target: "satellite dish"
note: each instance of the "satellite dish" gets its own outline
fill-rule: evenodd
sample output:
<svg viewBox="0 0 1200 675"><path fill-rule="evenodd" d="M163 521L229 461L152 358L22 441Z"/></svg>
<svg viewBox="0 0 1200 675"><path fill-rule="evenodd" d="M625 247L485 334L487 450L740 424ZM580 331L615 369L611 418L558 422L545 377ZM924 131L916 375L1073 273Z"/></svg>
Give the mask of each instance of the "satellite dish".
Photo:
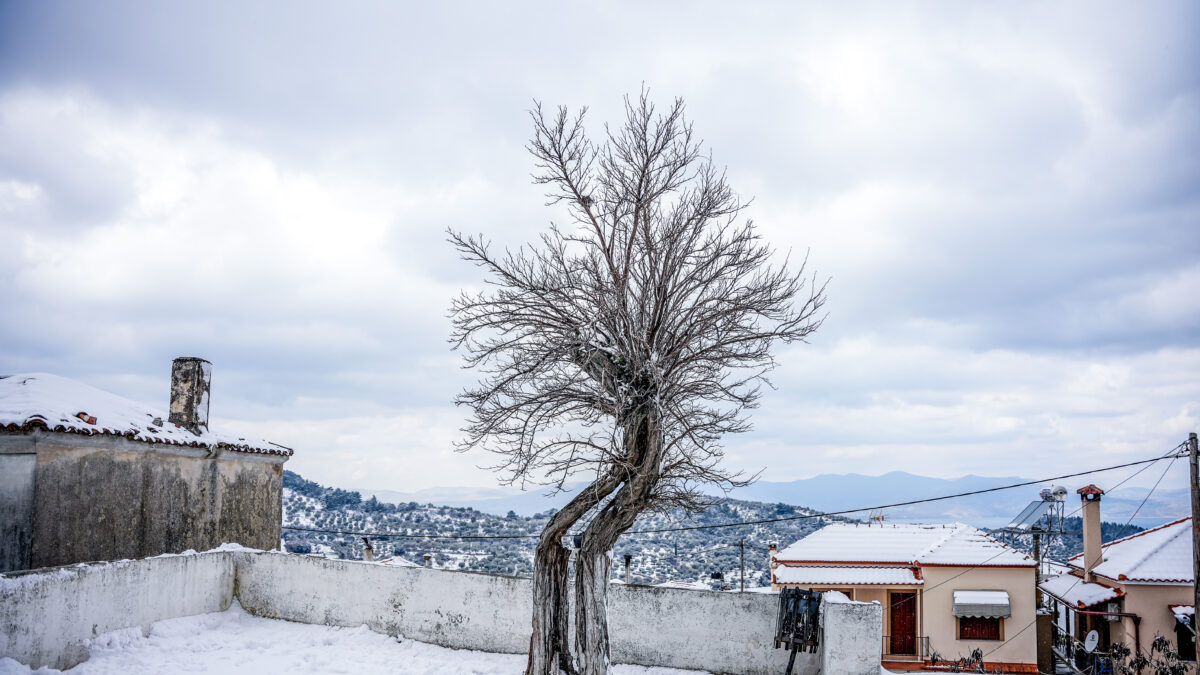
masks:
<svg viewBox="0 0 1200 675"><path fill-rule="evenodd" d="M1094 651L1098 645L1099 637L1097 630L1092 630L1087 635L1084 642L1084 647L1086 651L1090 653Z"/></svg>
<svg viewBox="0 0 1200 675"><path fill-rule="evenodd" d="M1064 501L1068 494L1068 489L1060 485L1056 485L1051 488L1054 497L1056 501Z"/></svg>

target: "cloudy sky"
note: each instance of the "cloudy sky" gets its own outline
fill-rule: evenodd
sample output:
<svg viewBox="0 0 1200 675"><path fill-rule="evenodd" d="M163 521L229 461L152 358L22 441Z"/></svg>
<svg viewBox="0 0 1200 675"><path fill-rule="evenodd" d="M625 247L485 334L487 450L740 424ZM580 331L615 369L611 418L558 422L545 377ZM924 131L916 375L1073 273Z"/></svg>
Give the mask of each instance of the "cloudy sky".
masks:
<svg viewBox="0 0 1200 675"><path fill-rule="evenodd" d="M728 441L728 464L780 480L847 472L1040 476L1159 455L1200 427L1200 9L1196 3L833 3L823 9L792 3L543 3L121 3L0 2L0 338L0 372L54 372L164 408L171 357L196 354L214 362L213 427L261 435L297 449L288 467L327 484L404 490L443 485L495 485L486 457L451 453L463 414L450 401L470 377L447 346L449 299L481 278L444 243L446 227L486 234L502 245L526 243L563 214L544 206L524 148L532 101L589 107L593 130L618 116L623 95L647 85L656 100L684 97L694 125L739 192L755 199L749 215L781 250L811 251L810 267L830 279L827 321L809 345L781 350L775 390L755 414L755 431ZM1186 471L1179 463L1169 482L1181 487Z"/></svg>

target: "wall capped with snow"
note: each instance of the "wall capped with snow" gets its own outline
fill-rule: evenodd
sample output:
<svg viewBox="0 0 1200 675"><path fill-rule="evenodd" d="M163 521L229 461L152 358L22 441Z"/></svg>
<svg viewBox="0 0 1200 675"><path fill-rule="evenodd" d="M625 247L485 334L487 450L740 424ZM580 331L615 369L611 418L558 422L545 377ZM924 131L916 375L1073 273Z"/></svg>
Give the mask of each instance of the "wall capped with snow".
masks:
<svg viewBox="0 0 1200 675"><path fill-rule="evenodd" d="M0 577L0 654L34 666L68 667L87 658L90 639L104 632L147 625L160 620L225 610L236 597L248 612L265 617L332 626L367 626L380 633L447 647L517 654L526 652L530 632L531 592L529 579L254 551L232 546L217 551L46 569ZM723 593L613 584L609 590L609 617L614 663L708 670L715 673L763 674L783 672L788 654L772 646L778 598L774 595ZM822 653L797 655L796 674L813 675L819 672L859 673L842 664L871 664L878 673L881 623L879 606L860 603L827 603L822 610L827 629Z"/></svg>
<svg viewBox="0 0 1200 675"><path fill-rule="evenodd" d="M232 553L222 551L192 555L162 556L140 560L87 564L0 576L0 654L37 668L43 666L65 669L88 659L88 641L101 633L136 626L146 627L155 621L225 610L232 600L235 570Z"/></svg>
<svg viewBox="0 0 1200 675"><path fill-rule="evenodd" d="M822 644L820 653L822 672L843 675L879 675L882 644L882 605L877 602L852 602L840 591L823 594L821 608Z"/></svg>
<svg viewBox="0 0 1200 675"><path fill-rule="evenodd" d="M365 624L378 631L448 647L523 654L528 646L531 612L531 583L528 579L419 568L397 568L385 565L271 553L239 553L237 593L242 606L253 614L308 623L349 626ZM779 673L786 667L787 652L772 648L778 599L775 595L723 593L613 584L609 590L609 619L613 662L698 669L727 673ZM800 675L818 672L818 655L800 654L794 672ZM865 644L877 649L881 641L877 635Z"/></svg>

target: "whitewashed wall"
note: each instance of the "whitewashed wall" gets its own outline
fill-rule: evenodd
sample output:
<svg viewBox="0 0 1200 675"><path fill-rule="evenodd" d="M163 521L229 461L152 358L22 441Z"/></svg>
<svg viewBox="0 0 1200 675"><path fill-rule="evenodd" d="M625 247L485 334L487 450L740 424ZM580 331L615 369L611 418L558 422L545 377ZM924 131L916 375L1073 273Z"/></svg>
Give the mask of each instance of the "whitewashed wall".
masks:
<svg viewBox="0 0 1200 675"><path fill-rule="evenodd" d="M253 614L302 622L349 626L365 624L377 631L449 647L524 654L528 646L531 611L530 581L526 579L420 568L396 568L384 565L268 553L239 553L237 593L243 607ZM787 653L773 648L777 595L721 593L613 584L608 598L613 662L700 669L723 673L779 673L786 665ZM794 672L800 675L818 672L818 654L799 654ZM878 634L869 643L878 645Z"/></svg>
<svg viewBox="0 0 1200 675"><path fill-rule="evenodd" d="M0 576L0 656L7 656L36 668L44 666L64 669L88 659L88 642L100 633L137 626L147 629L154 621L226 610L231 603L235 574L234 558L227 552L211 552L196 555L162 556L140 560L75 565Z"/></svg>
<svg viewBox="0 0 1200 675"><path fill-rule="evenodd" d="M55 568L0 578L0 654L33 666L69 667L87 658L89 641L100 633L136 626L147 628L153 621L225 610L236 597L247 611L260 616L317 624L347 626L366 625L379 632L448 647L524 654L530 632L531 592L528 579L239 550ZM709 670L716 673L760 674L783 672L788 653L772 648L778 596L707 592L637 586L612 585L609 599L613 662ZM824 637L834 652L797 655L796 674L850 673L838 663L873 663L877 672L881 622L877 604L872 615L860 602L823 606L825 624L838 632L836 640Z"/></svg>

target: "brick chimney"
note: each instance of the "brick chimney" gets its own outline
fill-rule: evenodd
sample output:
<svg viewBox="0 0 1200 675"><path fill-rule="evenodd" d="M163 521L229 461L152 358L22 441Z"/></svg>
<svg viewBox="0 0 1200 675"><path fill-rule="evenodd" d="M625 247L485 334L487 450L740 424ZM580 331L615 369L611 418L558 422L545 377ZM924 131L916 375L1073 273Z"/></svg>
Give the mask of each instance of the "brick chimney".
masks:
<svg viewBox="0 0 1200 675"><path fill-rule="evenodd" d="M169 421L198 435L207 431L209 414L209 395L211 376L211 363L204 359L193 357L175 358L172 365Z"/></svg>
<svg viewBox="0 0 1200 675"><path fill-rule="evenodd" d="M1084 582L1090 582L1095 579L1092 570L1102 562L1102 547L1100 501L1104 491L1093 484L1077 490L1082 502L1082 526L1084 550L1083 557Z"/></svg>

